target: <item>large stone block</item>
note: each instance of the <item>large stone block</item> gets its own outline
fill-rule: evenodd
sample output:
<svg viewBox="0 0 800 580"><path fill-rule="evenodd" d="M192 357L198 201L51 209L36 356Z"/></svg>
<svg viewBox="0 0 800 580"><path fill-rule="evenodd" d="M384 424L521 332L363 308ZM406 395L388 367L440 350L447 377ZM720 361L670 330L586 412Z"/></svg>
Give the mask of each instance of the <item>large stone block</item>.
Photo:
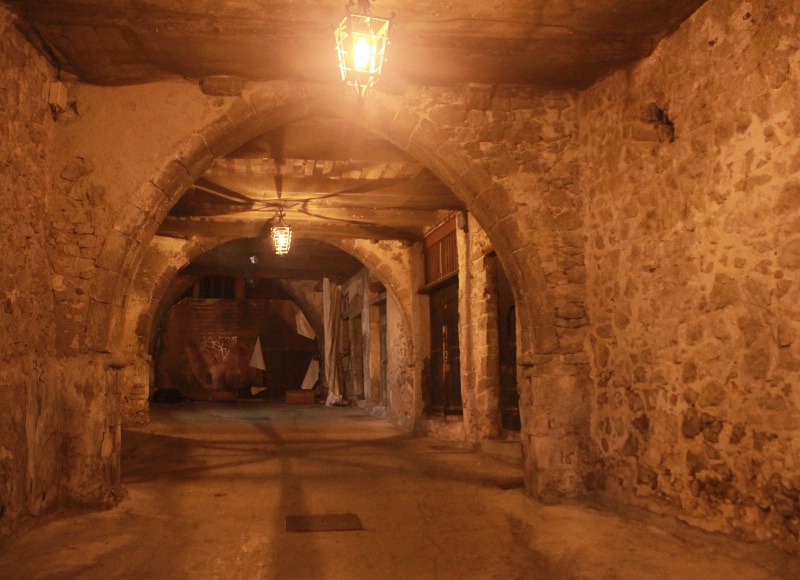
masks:
<svg viewBox="0 0 800 580"><path fill-rule="evenodd" d="M397 114L393 120L389 132L390 140L402 149L407 151L413 135L421 119L420 115L407 109L403 108Z"/></svg>
<svg viewBox="0 0 800 580"><path fill-rule="evenodd" d="M406 151L412 156L423 163L427 164L436 162L436 152L448 141L449 137L437 124L424 118L419 121L410 137Z"/></svg>
<svg viewBox="0 0 800 580"><path fill-rule="evenodd" d="M465 204L469 205L476 192L466 191L459 187L460 178L465 174L469 172L477 169L472 159L461 146L451 141L446 141L442 145L436 152L432 160L431 169L440 179L454 189L454 192L461 197Z"/></svg>
<svg viewBox="0 0 800 580"><path fill-rule="evenodd" d="M113 304L117 299L117 294L126 290L125 280L119 273L109 270L98 269L93 279L91 298L95 301L106 304Z"/></svg>
<svg viewBox="0 0 800 580"><path fill-rule="evenodd" d="M495 246L504 254L510 253L526 245L524 237L518 234L520 229L526 227L521 223L523 216L518 214L518 205L511 194L502 186L492 183L486 190L477 191L469 207L470 211L486 231ZM476 169L473 173L477 173L481 169ZM462 179L466 183L468 179Z"/></svg>
<svg viewBox="0 0 800 580"><path fill-rule="evenodd" d="M93 351L98 352L111 352L111 346L110 342L115 314L114 307L109 303L92 301L89 307L88 318L90 322L87 328L85 340L87 347Z"/></svg>
<svg viewBox="0 0 800 580"><path fill-rule="evenodd" d="M149 213L160 222L174 204L197 179L190 171L191 165L185 165L181 160L171 159L164 164L150 182L155 188L144 187L138 192L141 199L137 199L133 203ZM194 162L203 165L205 170L210 164L210 160L201 156L200 160L189 158L185 161L190 163Z"/></svg>

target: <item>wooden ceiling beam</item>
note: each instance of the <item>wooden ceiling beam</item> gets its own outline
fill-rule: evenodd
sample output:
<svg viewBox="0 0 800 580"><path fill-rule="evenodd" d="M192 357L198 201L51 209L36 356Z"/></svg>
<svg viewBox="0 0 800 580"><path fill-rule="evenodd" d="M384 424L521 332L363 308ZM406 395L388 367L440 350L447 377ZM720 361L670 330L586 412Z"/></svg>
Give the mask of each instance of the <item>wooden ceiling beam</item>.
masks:
<svg viewBox="0 0 800 580"><path fill-rule="evenodd" d="M191 219L180 219L167 217L158 230L158 235L187 239L196 236L230 240L240 238L268 238L270 234L270 224L266 221L220 221ZM293 234L296 239L305 235L315 238L327 238L391 239L405 241L418 241L423 233L416 229L398 228L374 224L351 224L320 221L310 224L300 224L286 220L293 228Z"/></svg>
<svg viewBox="0 0 800 580"><path fill-rule="evenodd" d="M325 277L341 280L348 279L361 268L337 267L316 268L307 267L303 268L295 267L276 266L271 268L245 269L226 265L213 265L191 264L182 270L180 274L200 277L213 276L222 276L255 279L284 279L307 280L319 280Z"/></svg>

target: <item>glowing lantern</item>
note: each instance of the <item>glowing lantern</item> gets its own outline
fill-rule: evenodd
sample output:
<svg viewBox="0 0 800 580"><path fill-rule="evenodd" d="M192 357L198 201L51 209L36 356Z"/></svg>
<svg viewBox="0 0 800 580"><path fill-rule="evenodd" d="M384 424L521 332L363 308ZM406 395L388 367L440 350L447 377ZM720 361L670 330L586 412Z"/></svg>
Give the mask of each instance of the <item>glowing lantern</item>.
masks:
<svg viewBox="0 0 800 580"><path fill-rule="evenodd" d="M337 28L335 34L340 72L343 80L348 86L353 86L360 95L364 96L367 90L375 85L380 78L386 57L386 53L389 42L389 32L392 18L375 17L368 14L348 13Z"/></svg>
<svg viewBox="0 0 800 580"><path fill-rule="evenodd" d="M277 255L284 255L288 253L291 245L292 232L291 227L286 225L284 222L284 213L282 208L281 208L278 215L279 219L278 225L272 227L271 231L274 248Z"/></svg>

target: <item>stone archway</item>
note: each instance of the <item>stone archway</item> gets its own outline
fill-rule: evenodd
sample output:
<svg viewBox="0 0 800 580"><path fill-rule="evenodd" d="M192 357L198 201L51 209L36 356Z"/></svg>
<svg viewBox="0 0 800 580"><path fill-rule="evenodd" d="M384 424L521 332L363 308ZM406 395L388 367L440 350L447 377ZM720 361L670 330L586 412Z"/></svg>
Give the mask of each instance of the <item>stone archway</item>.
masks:
<svg viewBox="0 0 800 580"><path fill-rule="evenodd" d="M362 104L349 100L335 88L277 82L252 88L198 131L184 138L172 155L133 196L130 204L137 210L119 217L97 260L105 272L94 284L105 286L105 295L114 295L114 300L92 303L87 340L95 350L114 352L121 343L125 301L149 240L174 203L181 195L216 159L258 135L287 122L318 112L339 115L383 137L430 168L467 206L488 235L509 276L518 306L520 385L527 483L533 493L571 493L580 488L582 475L577 464L584 433L588 428L588 413L582 404L567 409L555 403L560 400L580 401L588 377L562 356L556 326L557 288L548 282L538 255L540 248L532 242L530 231L539 232L538 241L559 236L555 222L543 212L520 215L515 198L458 144L446 131L422 112L413 110L399 97L378 95Z"/></svg>
<svg viewBox="0 0 800 580"><path fill-rule="evenodd" d="M151 270L161 270L148 276L137 276L137 284L132 285L128 303L135 302L146 307L135 309L126 319L125 336L136 337L140 352L147 352L151 339L153 324L158 318L157 314L168 297L172 281L179 269L189 263L198 256L213 249L215 245L203 244L197 240L184 245L176 263L166 259L158 263L151 247L142 262L149 263ZM393 244L382 244L369 241L347 240L334 240L317 236L313 238L333 245L357 258L374 274L395 297L402 310L404 323L410 328L411 312L408 306L413 292L408 274L410 269L409 259L397 256L403 252ZM400 271L389 263L397 259L404 261L404 266ZM320 324L313 325L318 333L321 328ZM306 314L310 321L316 317ZM302 306L301 299L297 305ZM146 283L151 279L154 283Z"/></svg>
<svg viewBox="0 0 800 580"><path fill-rule="evenodd" d="M127 303L124 335L128 344L136 343L128 348L137 353L130 365L131 373L137 379L128 385L122 385L122 414L124 422L132 424L146 422L148 410L148 379L157 325L175 299L197 280L177 281L180 269L197 257L216 248L216 241L195 238L188 241L157 237L152 239L130 291ZM411 303L413 292L411 281L409 250L405 245L391 242L375 242L364 240L334 240L317 235L312 238L330 244L355 257L385 286L399 308L405 336L411 336ZM322 312L315 312L313 305L290 284L281 284L311 323L318 337L322 337ZM324 346L320 344L320 351L324 352Z"/></svg>
<svg viewBox="0 0 800 580"><path fill-rule="evenodd" d="M549 293L544 275L535 276L541 269L535 248L520 244L531 225L519 224L515 218L516 203L502 186L494 182L489 174L430 120L404 106L397 98L378 95L363 104L349 99L337 89L312 85L278 83L258 87L245 94L200 131L187 136L172 155L129 200L130 210L121 215L103 245L98 261L102 269L112 274L98 278L96 286L112 284L115 296L126 295L128 282L135 275L150 238L179 197L215 160L258 135L283 124L319 111L340 116L386 139L427 166L464 202L487 233L507 269L518 271L517 279L528 282L531 275L538 278L534 295L547 297ZM113 350L119 343L121 329L119 313L110 308L100 308L92 318L97 321L89 333L97 350ZM553 325L539 321L524 327L536 352L553 352L554 333L545 332ZM553 306L551 299L540 301L539 315ZM541 229L553 229L551 224L541 223ZM514 285L518 292L525 286ZM555 317L551 314L546 320L550 322Z"/></svg>

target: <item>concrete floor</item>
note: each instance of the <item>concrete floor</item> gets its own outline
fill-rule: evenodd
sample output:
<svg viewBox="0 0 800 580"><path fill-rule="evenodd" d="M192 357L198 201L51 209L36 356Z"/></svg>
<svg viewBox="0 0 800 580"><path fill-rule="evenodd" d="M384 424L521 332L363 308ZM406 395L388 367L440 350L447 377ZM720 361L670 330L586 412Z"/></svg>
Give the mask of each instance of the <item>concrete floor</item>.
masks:
<svg viewBox="0 0 800 580"><path fill-rule="evenodd" d="M531 579L612 578L739 579L800 578L800 561L764 547L739 544L652 517L627 518L577 505L542 506L523 494L519 469L427 438L413 437L354 408L292 407L278 405L188 403L154 408L149 426L124 431L123 473L129 496L114 510L41 519L0 546L0 578L107 579L255 579L260 578L401 579ZM284 528L286 515L348 513L359 515L364 531L291 533Z"/></svg>

